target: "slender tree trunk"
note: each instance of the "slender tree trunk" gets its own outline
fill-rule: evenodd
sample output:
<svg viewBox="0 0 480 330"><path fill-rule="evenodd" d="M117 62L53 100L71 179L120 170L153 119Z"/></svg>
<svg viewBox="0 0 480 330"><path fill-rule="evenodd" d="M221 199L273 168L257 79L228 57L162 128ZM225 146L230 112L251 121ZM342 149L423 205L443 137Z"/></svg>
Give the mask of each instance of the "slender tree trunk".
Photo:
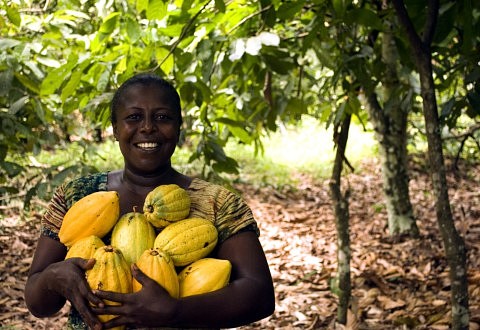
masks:
<svg viewBox="0 0 480 330"><path fill-rule="evenodd" d="M375 93L370 93L367 98L370 121L373 125L379 146L382 168L383 188L387 210L389 234L393 236L401 236L405 235L416 238L420 235L413 214L413 209L410 201L407 156L407 128L408 108L403 106L397 91L399 81L396 68L397 62L397 51L391 32L384 32L382 43L382 58L386 68L382 82L385 101L383 110Z"/></svg>
<svg viewBox="0 0 480 330"><path fill-rule="evenodd" d="M413 52L414 61L420 76L421 90L423 101L423 110L427 134L429 163L431 171L437 219L442 237L447 259L450 269L452 316L452 329L469 329L469 309L467 268L465 243L455 228L449 200L440 129L433 77L430 46L432 40L438 14L439 4L438 0L429 0L427 20L421 40L412 23L402 0L392 0L398 17L405 29Z"/></svg>
<svg viewBox="0 0 480 330"><path fill-rule="evenodd" d="M337 262L339 302L337 312L337 321L342 324L346 324L349 304L351 293L350 266L351 254L350 247L349 224L349 214L348 189L344 196L341 191L341 176L343 165L345 158L345 152L350 124L351 116L347 115L343 121L339 133L335 133L336 149L336 154L330 184L330 188L336 221L337 237Z"/></svg>

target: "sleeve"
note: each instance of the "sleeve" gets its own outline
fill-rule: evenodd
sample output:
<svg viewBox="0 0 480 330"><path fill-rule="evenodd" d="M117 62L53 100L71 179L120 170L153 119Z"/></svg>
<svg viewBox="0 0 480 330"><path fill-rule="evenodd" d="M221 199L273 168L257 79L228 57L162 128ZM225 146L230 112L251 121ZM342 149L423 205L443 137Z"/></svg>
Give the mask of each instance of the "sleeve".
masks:
<svg viewBox="0 0 480 330"><path fill-rule="evenodd" d="M251 210L244 200L238 195L231 192L226 189L222 189L218 196L217 202L219 202L215 223L219 233L219 242L222 242L233 235L243 231L254 231L259 237L260 233L256 221Z"/></svg>
<svg viewBox="0 0 480 330"><path fill-rule="evenodd" d="M68 209L65 196L65 186L61 184L55 191L52 198L48 204L46 211L42 218L41 223L41 234L57 240L59 240L58 234L64 217Z"/></svg>

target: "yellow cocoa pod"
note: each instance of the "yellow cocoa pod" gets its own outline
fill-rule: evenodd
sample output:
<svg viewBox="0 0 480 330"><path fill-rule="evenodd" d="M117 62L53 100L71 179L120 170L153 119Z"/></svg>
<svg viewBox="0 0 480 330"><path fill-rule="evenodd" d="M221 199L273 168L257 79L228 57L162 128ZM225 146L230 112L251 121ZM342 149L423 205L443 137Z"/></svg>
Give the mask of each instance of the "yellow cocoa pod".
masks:
<svg viewBox="0 0 480 330"><path fill-rule="evenodd" d="M177 298L179 297L179 287L178 278L175 267L171 258L167 253L158 249L152 248L147 250L141 255L136 264L143 273L154 280L166 290L172 297ZM134 277L133 282L133 293L138 291L143 287Z"/></svg>
<svg viewBox="0 0 480 330"><path fill-rule="evenodd" d="M120 250L110 245L98 248L93 256L96 261L94 265L91 269L86 271L87 282L92 290L100 290L117 292L122 293L132 293L132 276L130 267L123 256ZM105 323L115 317L115 315L98 315L100 321ZM118 305L118 303L107 300L105 300L105 304L110 305ZM115 329L121 329L125 327L119 327Z"/></svg>
<svg viewBox="0 0 480 330"><path fill-rule="evenodd" d="M174 222L187 218L190 212L190 206L191 202L190 197L184 189L175 184L171 184L167 185L161 185L157 187L149 193L146 196L143 208L143 212L148 221L156 228L163 228Z"/></svg>
<svg viewBox="0 0 480 330"><path fill-rule="evenodd" d="M120 210L119 205L119 196L117 192L113 191L99 191L86 196L74 203L65 215L58 235L61 242L68 247L72 246L79 239L92 235L102 238L112 229L118 219Z"/></svg>
<svg viewBox="0 0 480 330"><path fill-rule="evenodd" d="M212 222L208 220L200 218L188 218L171 224L162 230L157 236L154 243L154 247L167 252L171 257L175 266L185 266L208 255L214 248L218 240L218 232Z"/></svg>
<svg viewBox="0 0 480 330"><path fill-rule="evenodd" d="M91 235L78 240L68 249L65 259L77 257L88 259L92 258L96 250L101 247L105 246L104 242L97 236Z"/></svg>
<svg viewBox="0 0 480 330"><path fill-rule="evenodd" d="M226 286L229 282L232 267L230 261L221 259L211 258L203 258L194 262L186 267L178 274L180 294L180 297L184 297L216 291Z"/></svg>
<svg viewBox="0 0 480 330"><path fill-rule="evenodd" d="M111 244L122 251L122 253L129 265L132 263L136 262L143 252L148 249L153 247L156 236L153 226L148 222L143 214L139 212L131 212L124 215L118 220L113 229L111 239Z"/></svg>

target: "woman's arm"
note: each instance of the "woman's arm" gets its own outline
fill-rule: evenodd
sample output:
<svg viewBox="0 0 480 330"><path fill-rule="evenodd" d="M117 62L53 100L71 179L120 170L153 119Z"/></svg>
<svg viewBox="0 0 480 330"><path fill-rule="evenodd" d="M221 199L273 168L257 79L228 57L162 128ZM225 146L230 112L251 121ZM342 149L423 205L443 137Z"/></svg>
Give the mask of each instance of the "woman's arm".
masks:
<svg viewBox="0 0 480 330"><path fill-rule="evenodd" d="M60 310L69 299L84 319L92 328L101 326L100 322L87 306L88 301L95 304L99 304L103 302L91 292L85 279L85 270L91 268L94 263L94 259L88 260L79 258L75 258L64 260L66 253L66 249L64 245L57 241L46 236L40 236L30 270L25 289L25 299L27 306L31 313L37 317L46 317L51 316Z"/></svg>
<svg viewBox="0 0 480 330"><path fill-rule="evenodd" d="M217 291L205 294L176 299L170 297L168 293L138 270L133 270L137 278L145 287L138 293L122 295L109 292L97 292L98 297L121 302L123 306L106 306L102 308L94 308L94 311L100 314L115 314L121 316L105 324L109 327L116 326L123 324L148 327L162 326L181 327L206 327L229 328L247 324L271 315L274 311L275 301L273 285L268 265L262 248L257 236L254 232L242 232L231 237L221 244L215 257L229 260L232 264L232 271L230 284L226 287Z"/></svg>

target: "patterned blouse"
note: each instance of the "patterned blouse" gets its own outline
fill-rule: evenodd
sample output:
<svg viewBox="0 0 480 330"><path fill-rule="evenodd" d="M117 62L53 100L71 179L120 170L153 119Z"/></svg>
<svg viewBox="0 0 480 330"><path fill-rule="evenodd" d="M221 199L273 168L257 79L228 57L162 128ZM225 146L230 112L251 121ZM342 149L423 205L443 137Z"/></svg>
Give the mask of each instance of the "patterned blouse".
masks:
<svg viewBox="0 0 480 330"><path fill-rule="evenodd" d="M191 209L189 217L199 217L212 221L217 228L219 237L218 242L220 243L237 233L244 231L253 231L259 236L259 230L251 210L241 197L221 186L204 181L195 177L186 190L191 197ZM78 200L94 192L107 190L107 184L108 172L103 172L76 179L62 185L56 190L42 219L42 234L59 241L58 234L64 216L69 208ZM81 319L76 311L72 308L69 316L68 325L69 329L88 329ZM109 234L104 239L108 244Z"/></svg>

